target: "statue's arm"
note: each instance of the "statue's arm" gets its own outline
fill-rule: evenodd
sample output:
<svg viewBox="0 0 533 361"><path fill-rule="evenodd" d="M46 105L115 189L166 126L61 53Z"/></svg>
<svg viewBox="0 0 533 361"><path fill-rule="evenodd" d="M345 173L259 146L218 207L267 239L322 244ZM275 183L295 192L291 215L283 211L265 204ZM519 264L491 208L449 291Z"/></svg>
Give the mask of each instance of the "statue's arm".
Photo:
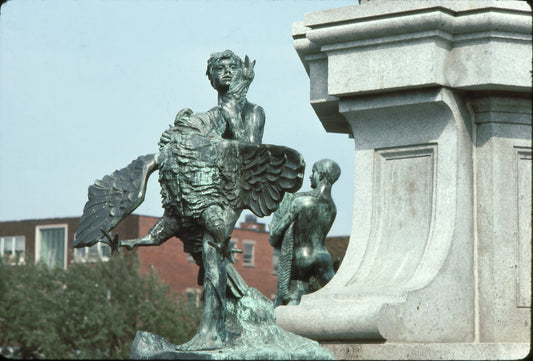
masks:
<svg viewBox="0 0 533 361"><path fill-rule="evenodd" d="M252 108L245 118L246 137L248 142L259 144L261 143L264 131L265 121L265 113L262 107L257 105L251 105Z"/></svg>
<svg viewBox="0 0 533 361"><path fill-rule="evenodd" d="M248 89L254 77L254 73L253 69L255 61L251 62L246 55L243 67L243 71L232 80L228 92L219 99L219 105L221 109L222 116L225 121L229 135L229 139L233 139L255 143L261 143L265 120L264 110L259 106L249 103L246 98Z"/></svg>

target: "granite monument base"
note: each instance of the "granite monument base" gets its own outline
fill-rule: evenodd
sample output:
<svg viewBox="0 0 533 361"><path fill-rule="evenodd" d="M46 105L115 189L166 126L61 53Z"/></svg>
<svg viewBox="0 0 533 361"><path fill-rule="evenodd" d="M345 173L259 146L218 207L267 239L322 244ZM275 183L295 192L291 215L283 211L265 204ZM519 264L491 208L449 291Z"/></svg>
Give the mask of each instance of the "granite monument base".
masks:
<svg viewBox="0 0 533 361"><path fill-rule="evenodd" d="M298 306L281 306L276 308L277 323L291 332L319 341L341 359L517 359L528 355L531 336L531 64L531 6L524 1L399 1L369 0L353 6L308 13L293 28L294 45L310 78L310 103L327 131L347 134L354 138L354 188L352 233L342 264L330 282L317 292L303 296Z"/></svg>
<svg viewBox="0 0 533 361"><path fill-rule="evenodd" d="M391 343L343 343L323 343L322 346L334 352L335 356L339 359L364 360L466 360L513 360L524 359L530 352L530 343L519 343L504 342L494 343Z"/></svg>

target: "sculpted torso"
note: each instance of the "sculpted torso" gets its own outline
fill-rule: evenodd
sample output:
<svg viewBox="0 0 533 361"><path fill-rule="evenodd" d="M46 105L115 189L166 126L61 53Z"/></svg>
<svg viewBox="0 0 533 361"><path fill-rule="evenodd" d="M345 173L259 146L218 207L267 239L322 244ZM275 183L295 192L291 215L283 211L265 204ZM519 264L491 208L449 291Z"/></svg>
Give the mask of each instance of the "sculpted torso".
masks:
<svg viewBox="0 0 533 361"><path fill-rule="evenodd" d="M325 246L324 240L331 227L336 214L336 209L333 203L312 195L300 194L294 201L295 209L299 210L297 217L298 218L293 227L294 236L294 256L297 261L293 264L292 275L292 279L307 281L313 275L322 273L322 265L331 262L331 258Z"/></svg>
<svg viewBox="0 0 533 361"><path fill-rule="evenodd" d="M278 290L276 296L275 305L299 304L302 295L312 292L325 285L334 275L333 263L330 255L325 246L325 239L334 221L336 214L336 208L331 195L331 187L340 175L340 169L336 163L328 159L323 159L314 164L310 178L312 191L290 195L286 195L280 207L274 215L273 221L270 226L270 244L280 250L278 273Z"/></svg>

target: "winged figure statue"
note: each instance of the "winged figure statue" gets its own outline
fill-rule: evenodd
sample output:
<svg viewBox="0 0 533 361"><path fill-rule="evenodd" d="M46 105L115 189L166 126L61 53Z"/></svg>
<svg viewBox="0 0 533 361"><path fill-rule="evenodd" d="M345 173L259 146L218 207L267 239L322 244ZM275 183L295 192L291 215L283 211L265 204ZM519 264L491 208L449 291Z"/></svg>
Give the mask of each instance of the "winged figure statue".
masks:
<svg viewBox="0 0 533 361"><path fill-rule="evenodd" d="M229 239L242 210L248 209L260 217L268 215L277 209L286 192L295 192L301 187L305 164L301 153L284 146L260 144L264 125L264 113L262 108L246 101L246 93L253 77L253 63L246 57L244 62L229 50L221 53L214 53L209 60L207 74L218 94L218 105L207 112L195 113L189 109L183 109L177 115L174 122L160 137L158 153L140 156L126 167L95 181L89 188L88 197L76 236L74 247L87 247L99 242L108 243L115 252L120 247L157 246L174 236L183 240L185 252L190 253L199 266L198 282L204 286L204 309L198 332L192 340L178 347L182 350L204 350L224 347L224 314L226 293L239 298L248 288L232 265L232 249L228 249ZM148 177L158 169L164 214L143 238L128 240L119 240L117 235L111 236L111 230L144 201Z"/></svg>

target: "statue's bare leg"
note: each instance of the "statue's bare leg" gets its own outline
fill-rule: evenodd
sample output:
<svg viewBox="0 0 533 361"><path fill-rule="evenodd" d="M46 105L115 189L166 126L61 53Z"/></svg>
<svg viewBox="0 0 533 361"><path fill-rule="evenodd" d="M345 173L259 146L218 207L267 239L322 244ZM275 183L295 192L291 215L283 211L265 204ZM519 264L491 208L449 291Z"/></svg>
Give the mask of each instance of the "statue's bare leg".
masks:
<svg viewBox="0 0 533 361"><path fill-rule="evenodd" d="M290 305L298 305L300 302L301 298L305 293L306 295L306 290L307 286L305 281L299 280L291 280L289 284L289 300L287 304Z"/></svg>
<svg viewBox="0 0 533 361"><path fill-rule="evenodd" d="M326 249L318 254L317 259L317 266L316 277L318 281L322 287L326 285L333 277L335 274L331 257L328 251Z"/></svg>
<svg viewBox="0 0 533 361"><path fill-rule="evenodd" d="M223 348L226 336L225 323L227 275L225 265L224 252L227 246L228 240L239 214L231 210L224 210L218 206L211 206L203 212L201 220L206 230L202 245L202 252L203 268L205 273L204 280L204 309L198 332L190 341L177 347L178 350L205 350Z"/></svg>
<svg viewBox="0 0 533 361"><path fill-rule="evenodd" d="M216 248L212 245L213 239L210 234L205 234L203 242L203 266L205 271L204 282L204 307L202 316L198 331L192 339L186 343L176 347L181 351L194 351L219 349L224 347L225 333L224 321L225 303L226 274L223 260Z"/></svg>

